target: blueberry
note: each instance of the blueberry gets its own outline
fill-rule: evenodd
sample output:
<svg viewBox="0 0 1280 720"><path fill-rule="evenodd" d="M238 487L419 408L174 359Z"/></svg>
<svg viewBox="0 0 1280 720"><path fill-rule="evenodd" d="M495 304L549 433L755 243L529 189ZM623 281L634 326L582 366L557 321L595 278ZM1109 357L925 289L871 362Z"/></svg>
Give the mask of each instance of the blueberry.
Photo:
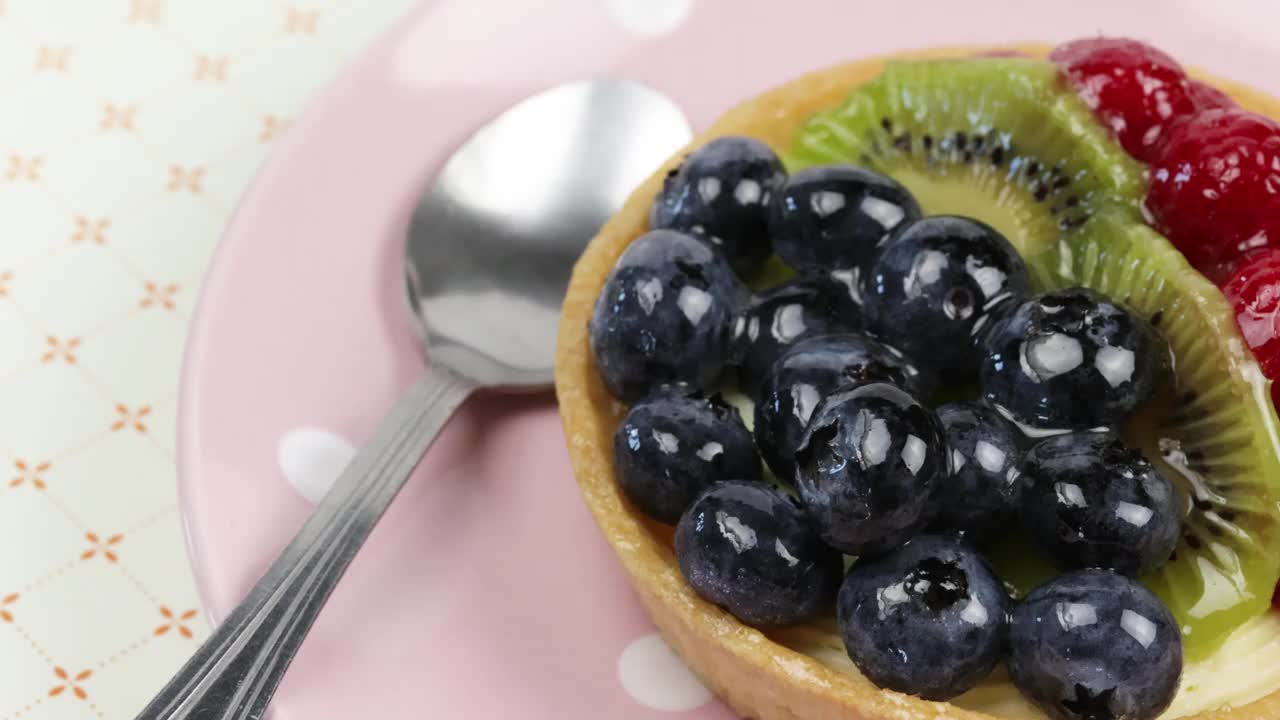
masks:
<svg viewBox="0 0 1280 720"><path fill-rule="evenodd" d="M732 355L732 325L747 295L723 257L689 235L663 229L638 237L623 253L610 274L596 302L589 328L593 354L605 385L613 395L627 402L638 400L659 384L684 380L699 388L713 387Z"/></svg>
<svg viewBox="0 0 1280 720"><path fill-rule="evenodd" d="M1172 484L1138 452L1124 446L1113 433L1076 432L1049 438L1032 447L1021 464L1022 520L1029 535L1060 565L1067 568L1093 567L1111 569L1126 575L1143 574L1166 562L1180 538L1182 510Z"/></svg>
<svg viewBox="0 0 1280 720"><path fill-rule="evenodd" d="M902 223L918 219L923 215L914 198L904 187L892 179L863 168L849 165L826 165L807 168L794 173L782 187L771 208L769 223L775 252L787 263L798 269L825 271L865 267L873 257L877 244Z"/></svg>
<svg viewBox="0 0 1280 720"><path fill-rule="evenodd" d="M630 500L651 518L673 525L696 496L715 482L728 479L760 481L761 465L752 437L736 409L723 402L718 395L708 398L699 392L661 388L631 408L614 434L614 457L619 485Z"/></svg>
<svg viewBox="0 0 1280 720"><path fill-rule="evenodd" d="M902 389L886 383L871 383L830 395L815 410L796 453L796 484L801 501L825 542L849 555L877 555L901 545L920 531L932 518L934 507L930 497L938 484L945 481L948 467L943 429L935 414Z"/></svg>
<svg viewBox="0 0 1280 720"><path fill-rule="evenodd" d="M771 288L755 296L735 329L740 353L738 372L740 388L750 396L757 397L760 386L769 370L786 347L805 337L860 330L862 325L861 306L848 285L828 275L799 278Z"/></svg>
<svg viewBox="0 0 1280 720"><path fill-rule="evenodd" d="M972 540L979 541L990 537L1016 520L1021 488L1016 469L1021 458L1020 433L1013 425L995 410L974 402L958 402L939 407L936 412L943 426L951 463L951 474L938 485L935 494L938 513L933 526L936 530L960 533Z"/></svg>
<svg viewBox="0 0 1280 720"><path fill-rule="evenodd" d="M848 654L864 675L879 686L933 700L946 700L967 691L988 675L1002 656L1007 642L1009 597L987 562L970 543L958 538L925 534L880 559L857 562L848 572L837 597L838 623Z"/></svg>
<svg viewBox="0 0 1280 720"><path fill-rule="evenodd" d="M794 476L795 453L813 410L823 398L841 388L871 382L890 382L917 392L928 388L928 384L899 352L878 342L857 334L835 334L806 338L788 347L772 366L761 384L754 411L754 429L757 444L765 460L776 476L785 482L790 482Z"/></svg>
<svg viewBox="0 0 1280 720"><path fill-rule="evenodd" d="M979 377L986 401L999 406L1018 423L1035 429L1080 430L1116 426L1152 395L1156 381L1169 358L1168 346L1149 323L1098 293L1081 287L1050 292L1022 302L985 334Z"/></svg>
<svg viewBox="0 0 1280 720"><path fill-rule="evenodd" d="M1065 574L1033 590L1014 610L1011 621L1009 671L1016 686L1056 720L1150 720L1157 717L1174 699L1182 668L1182 642L1173 616L1157 597L1132 580L1103 570L1084 570Z"/></svg>
<svg viewBox="0 0 1280 720"><path fill-rule="evenodd" d="M741 620L758 628L789 625L811 619L831 606L840 583L843 566L841 555L821 542L794 501L784 493L763 484L733 481L716 484L699 496L680 519L675 532L675 551L680 568L688 583L703 598L722 607Z"/></svg>
<svg viewBox="0 0 1280 720"><path fill-rule="evenodd" d="M1014 247L997 230L973 219L950 216L933 216L903 224L888 238L862 277L867 328L872 334L894 346L919 363L930 365L943 380L956 385L976 380L979 354L970 336L986 322L989 313L1004 304L1022 300L1031 290L1026 268Z"/></svg>
<svg viewBox="0 0 1280 720"><path fill-rule="evenodd" d="M781 162L768 145L748 137L730 136L712 140L688 156L679 167L669 173L651 209L650 222L652 228L668 228L690 233L706 239L724 253L736 270L744 275L759 267L771 255L768 228L768 208L773 197L786 178Z"/></svg>

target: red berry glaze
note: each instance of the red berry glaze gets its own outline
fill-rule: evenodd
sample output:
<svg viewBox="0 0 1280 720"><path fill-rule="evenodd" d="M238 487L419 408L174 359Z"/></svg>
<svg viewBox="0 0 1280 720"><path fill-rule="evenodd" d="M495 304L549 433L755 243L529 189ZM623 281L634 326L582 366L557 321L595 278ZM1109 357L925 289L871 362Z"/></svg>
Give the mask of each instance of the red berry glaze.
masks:
<svg viewBox="0 0 1280 720"><path fill-rule="evenodd" d="M1196 109L1188 79L1179 64L1163 52L1136 40L1124 38L1089 38L1058 45L1049 58L1059 65L1079 95L1101 121L1115 133L1120 143L1131 156L1144 162L1150 162L1168 125L1179 116L1190 114Z"/></svg>
<svg viewBox="0 0 1280 720"><path fill-rule="evenodd" d="M1225 93L1217 88L1195 79L1188 79L1189 94L1197 110L1220 109L1227 109L1236 108L1237 104Z"/></svg>
<svg viewBox="0 0 1280 720"><path fill-rule="evenodd" d="M1156 225L1193 264L1212 279L1221 279L1223 268L1235 263L1245 252L1280 244L1280 126L1263 116L1237 109L1203 111L1174 125L1158 158L1151 165L1151 182L1145 204Z"/></svg>
<svg viewBox="0 0 1280 720"><path fill-rule="evenodd" d="M1253 254L1239 265L1222 287L1223 293L1234 309L1241 335L1259 363L1265 376L1271 380L1280 376L1280 250L1273 249Z"/></svg>

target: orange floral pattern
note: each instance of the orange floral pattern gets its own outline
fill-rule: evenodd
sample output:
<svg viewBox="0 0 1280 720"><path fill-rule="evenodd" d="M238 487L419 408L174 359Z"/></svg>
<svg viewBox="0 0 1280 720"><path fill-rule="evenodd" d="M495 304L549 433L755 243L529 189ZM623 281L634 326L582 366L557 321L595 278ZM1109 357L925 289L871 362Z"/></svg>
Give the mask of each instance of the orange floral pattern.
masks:
<svg viewBox="0 0 1280 720"><path fill-rule="evenodd" d="M39 180L43 162L43 156L27 156L11 154L8 160L8 165L4 177L8 180L13 181L22 180L35 182Z"/></svg>
<svg viewBox="0 0 1280 720"><path fill-rule="evenodd" d="M163 606L158 609L165 622L153 631L153 636L162 636L175 629L177 634L184 638L190 639L194 636L191 629L186 623L190 620L195 618L198 612L195 608L189 609L177 615L167 607Z"/></svg>
<svg viewBox="0 0 1280 720"><path fill-rule="evenodd" d="M117 404L115 409L119 417L109 428L114 432L130 427L139 433L146 433L148 428L144 420L152 411L151 406L141 406L136 411L123 404Z"/></svg>
<svg viewBox="0 0 1280 720"><path fill-rule="evenodd" d="M10 606L17 602L19 597L19 593L11 593L0 599L0 621L7 623L15 622Z"/></svg>
<svg viewBox="0 0 1280 720"><path fill-rule="evenodd" d="M228 57L219 57L200 55L196 57L196 66L193 78L198 81L209 81L219 83L225 83L227 79L227 73L229 61Z"/></svg>
<svg viewBox="0 0 1280 720"><path fill-rule="evenodd" d="M74 364L78 361L75 353L81 343L81 339L73 337L63 340L50 335L46 340L47 350L41 357L42 362L49 363L60 359L68 364Z"/></svg>
<svg viewBox="0 0 1280 720"><path fill-rule="evenodd" d="M306 10L295 8L286 8L286 16L284 28L286 33L314 35L316 33L321 12L317 10Z"/></svg>
<svg viewBox="0 0 1280 720"><path fill-rule="evenodd" d="M142 308L160 307L169 310L175 309L174 296L179 288L175 283L162 286L148 280L144 287L146 294L140 302Z"/></svg>
<svg viewBox="0 0 1280 720"><path fill-rule="evenodd" d="M161 21L162 4L162 0L131 0L131 5L128 17L128 21L132 23L157 24Z"/></svg>
<svg viewBox="0 0 1280 720"><path fill-rule="evenodd" d="M170 177L167 190L176 192L185 191L198 195L202 190L202 183L206 170L202 167L184 167L174 164L170 169Z"/></svg>
<svg viewBox="0 0 1280 720"><path fill-rule="evenodd" d="M83 670L73 676L60 666L55 666L54 671L55 677L61 682L48 691L48 697L55 697L70 689L72 695L80 700L87 700L88 696L87 692L81 684L92 676L93 671L89 669Z"/></svg>
<svg viewBox="0 0 1280 720"><path fill-rule="evenodd" d="M262 126L259 135L260 142L269 142L275 139L288 125L288 121L272 115L263 116Z"/></svg>
<svg viewBox="0 0 1280 720"><path fill-rule="evenodd" d="M132 130L137 107L133 105L119 105L108 103L103 108L103 113L100 123L100 128L104 130L117 129Z"/></svg>
<svg viewBox="0 0 1280 720"><path fill-rule="evenodd" d="M108 537L104 540L100 538L98 534L93 532L86 532L85 539L91 544L90 548L81 553L80 560L88 560L101 553L106 561L114 564L120 559L112 548L120 543L123 539L123 535L118 533Z"/></svg>
<svg viewBox="0 0 1280 720"><path fill-rule="evenodd" d="M28 483L38 490L46 489L43 474L50 469L51 464L47 461L36 464L28 464L24 459L17 459L14 464L19 474L9 481L9 487L15 488Z"/></svg>
<svg viewBox="0 0 1280 720"><path fill-rule="evenodd" d="M76 243L88 241L101 245L106 243L106 232L111 223L110 218L91 218L78 215L75 219L75 230L71 236L71 242Z"/></svg>
<svg viewBox="0 0 1280 720"><path fill-rule="evenodd" d="M35 66L37 70L48 70L64 72L68 70L71 54L71 49L66 47L57 48L47 47L39 47Z"/></svg>

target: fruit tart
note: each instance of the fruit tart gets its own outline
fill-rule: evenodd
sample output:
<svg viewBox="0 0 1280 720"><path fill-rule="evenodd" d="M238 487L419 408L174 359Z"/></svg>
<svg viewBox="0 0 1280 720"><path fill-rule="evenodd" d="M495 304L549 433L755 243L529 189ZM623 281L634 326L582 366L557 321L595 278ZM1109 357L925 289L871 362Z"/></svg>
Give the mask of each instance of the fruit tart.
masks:
<svg viewBox="0 0 1280 720"><path fill-rule="evenodd" d="M657 171L600 231L576 266L563 311L555 378L573 465L587 503L664 637L735 712L763 720L980 718L1280 717L1280 612L1270 607L1280 570L1280 436L1269 384L1280 370L1280 153L1280 103L1228 82L1191 76L1169 56L1134 39L1092 38L1058 46L929 51L826 68L745 101Z"/></svg>

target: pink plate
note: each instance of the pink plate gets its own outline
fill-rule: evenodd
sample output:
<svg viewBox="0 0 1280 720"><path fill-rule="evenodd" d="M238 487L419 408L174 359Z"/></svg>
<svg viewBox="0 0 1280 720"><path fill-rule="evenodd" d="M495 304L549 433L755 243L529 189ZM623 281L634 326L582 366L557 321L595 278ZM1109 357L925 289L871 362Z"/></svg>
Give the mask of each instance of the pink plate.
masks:
<svg viewBox="0 0 1280 720"><path fill-rule="evenodd" d="M600 75L627 76L650 84L677 99L697 129L739 99L815 67L851 58L918 46L1060 39L1103 32L1146 37L1184 61L1277 92L1277 51L1267 29L1280 25L1276 3L1217 0L1074 0L1052 4L1015 0L970 0L960 12L952 0L897 2L729 0L440 0L425 3L373 46L295 124L246 194L209 274L189 345L182 390L180 483L193 563L205 604L215 621L226 614L304 519L311 505L303 496L322 487L415 375L421 361L404 313L398 264L403 234L415 196L453 148L482 122L528 94L560 81ZM591 718L729 717L659 642L579 499L550 394L537 398L478 397L452 422L364 549L320 618L277 698L275 715L282 720L450 717Z"/></svg>

